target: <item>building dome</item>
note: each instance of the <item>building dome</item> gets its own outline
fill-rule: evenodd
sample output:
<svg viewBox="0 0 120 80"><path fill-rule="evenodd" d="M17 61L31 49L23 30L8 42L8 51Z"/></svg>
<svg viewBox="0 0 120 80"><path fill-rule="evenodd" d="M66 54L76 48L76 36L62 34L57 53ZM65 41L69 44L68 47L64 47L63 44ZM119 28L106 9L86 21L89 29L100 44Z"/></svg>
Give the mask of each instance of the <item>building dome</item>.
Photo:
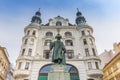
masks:
<svg viewBox="0 0 120 80"><path fill-rule="evenodd" d="M40 16L41 16L41 15L40 11L38 11L34 14Z"/></svg>
<svg viewBox="0 0 120 80"><path fill-rule="evenodd" d="M78 16L82 15L82 14L79 10L76 14L76 16Z"/></svg>
<svg viewBox="0 0 120 80"><path fill-rule="evenodd" d="M31 22L34 23L41 24L42 21L40 15L41 17L40 9L39 9L32 18Z"/></svg>

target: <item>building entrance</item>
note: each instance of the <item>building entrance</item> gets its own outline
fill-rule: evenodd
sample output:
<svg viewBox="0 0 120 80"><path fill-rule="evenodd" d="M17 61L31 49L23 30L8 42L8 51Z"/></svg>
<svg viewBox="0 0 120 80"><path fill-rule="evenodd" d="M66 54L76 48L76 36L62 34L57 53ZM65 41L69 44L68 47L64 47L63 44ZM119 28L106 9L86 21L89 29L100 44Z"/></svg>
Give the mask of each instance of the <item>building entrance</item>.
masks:
<svg viewBox="0 0 120 80"><path fill-rule="evenodd" d="M38 80L48 80L48 74L50 71L52 64L49 64L44 66L40 69L39 74ZM72 66L74 65L67 64L66 70L70 73L70 80L80 80L79 78L78 69L77 71L76 67Z"/></svg>

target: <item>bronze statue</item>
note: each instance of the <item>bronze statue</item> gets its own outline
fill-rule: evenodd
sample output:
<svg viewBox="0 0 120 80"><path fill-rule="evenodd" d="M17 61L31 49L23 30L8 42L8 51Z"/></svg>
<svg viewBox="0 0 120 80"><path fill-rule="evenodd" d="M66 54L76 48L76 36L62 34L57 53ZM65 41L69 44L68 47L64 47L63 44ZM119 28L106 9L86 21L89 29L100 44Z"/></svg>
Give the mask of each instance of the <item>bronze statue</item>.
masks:
<svg viewBox="0 0 120 80"><path fill-rule="evenodd" d="M61 64L65 65L66 63L65 56L66 50L64 45L62 41L61 43L60 39L63 37L58 33L56 37L55 37L57 40L53 42L50 43L50 50L54 49L53 50L52 61L53 62L56 64Z"/></svg>

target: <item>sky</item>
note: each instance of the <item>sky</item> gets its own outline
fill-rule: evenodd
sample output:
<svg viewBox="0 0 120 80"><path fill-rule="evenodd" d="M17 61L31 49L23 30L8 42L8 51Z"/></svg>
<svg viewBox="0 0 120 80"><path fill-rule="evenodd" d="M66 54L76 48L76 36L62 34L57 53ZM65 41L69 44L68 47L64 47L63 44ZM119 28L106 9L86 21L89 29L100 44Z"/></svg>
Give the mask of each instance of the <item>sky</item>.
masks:
<svg viewBox="0 0 120 80"><path fill-rule="evenodd" d="M14 64L15 66L15 62L19 54L21 46L22 40L23 35L24 37L24 29L28 24L29 26L32 16L34 16L35 12L38 11L38 8L42 8L40 10L42 15L41 16L42 20L42 24L46 24L50 18L53 18L59 15L65 18L68 18L70 23L75 24L75 21L77 9L75 8L79 8L83 15L86 19L88 24L94 29L94 34L93 32L96 41L96 45L98 52L98 54L103 53L105 49L108 50L113 49L113 43L117 42L118 44L120 41L120 0L0 0L0 44L2 47L6 47L7 50L9 55L10 62Z"/></svg>

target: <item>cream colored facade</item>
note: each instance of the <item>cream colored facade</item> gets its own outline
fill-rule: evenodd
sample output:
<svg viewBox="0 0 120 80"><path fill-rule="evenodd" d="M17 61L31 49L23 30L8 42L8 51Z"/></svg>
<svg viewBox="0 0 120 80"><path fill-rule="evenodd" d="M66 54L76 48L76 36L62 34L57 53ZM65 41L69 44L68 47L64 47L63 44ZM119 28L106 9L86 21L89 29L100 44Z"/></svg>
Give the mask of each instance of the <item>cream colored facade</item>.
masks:
<svg viewBox="0 0 120 80"><path fill-rule="evenodd" d="M119 53L120 51L120 43L114 43L113 45L115 53Z"/></svg>
<svg viewBox="0 0 120 80"><path fill-rule="evenodd" d="M104 52L99 55L99 56L101 60L101 64L102 70L106 64L114 57L114 54L112 50L109 51L105 50Z"/></svg>
<svg viewBox="0 0 120 80"><path fill-rule="evenodd" d="M10 63L8 57L9 57L5 47L1 47L0 45L0 80L6 80L7 76L7 73L9 69Z"/></svg>
<svg viewBox="0 0 120 80"><path fill-rule="evenodd" d="M103 53L102 52L99 56L101 60L101 64L102 68L116 55L120 52L120 43L114 43L113 46L113 51L112 49L108 51L106 49Z"/></svg>
<svg viewBox="0 0 120 80"><path fill-rule="evenodd" d="M85 19L79 11L76 13L77 17L76 21L77 25L73 25L69 23L69 20L64 18L60 16L58 16L52 19L50 19L48 23L44 25L42 23L41 25L41 20L40 16L41 14L38 10L33 17L30 25L26 26L24 30L24 35L22 39L22 43L20 52L18 57L16 61L16 67L14 72L14 76L15 80L47 80L46 74L47 75L46 71L48 71L50 70L46 67L50 67L46 65L49 65L54 64L51 61L52 52L49 52L49 44L51 41L55 41L55 36L57 35L57 31L58 27L60 29L60 33L62 37L62 40L67 50L66 54L66 62L68 67L71 66L73 67L69 70L72 76L71 80L73 80L73 78L76 78L76 80L100 80L101 75L102 77L102 72L100 64L100 60L98 56L97 50L95 44L95 39L93 35L93 28L86 24L86 23Z"/></svg>
<svg viewBox="0 0 120 80"><path fill-rule="evenodd" d="M108 62L103 69L103 71L104 75L102 80L120 80L120 52Z"/></svg>

